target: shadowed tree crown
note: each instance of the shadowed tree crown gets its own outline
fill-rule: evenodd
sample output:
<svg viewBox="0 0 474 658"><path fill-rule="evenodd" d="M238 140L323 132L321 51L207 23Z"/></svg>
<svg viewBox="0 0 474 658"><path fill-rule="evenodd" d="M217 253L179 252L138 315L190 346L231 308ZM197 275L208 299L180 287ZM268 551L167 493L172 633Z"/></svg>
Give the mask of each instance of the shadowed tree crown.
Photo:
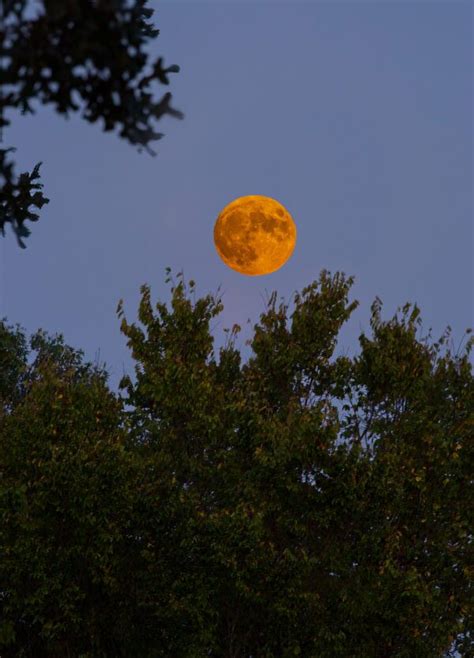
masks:
<svg viewBox="0 0 474 658"><path fill-rule="evenodd" d="M125 374L119 386L125 397L108 390L106 373L83 363L82 354L38 330L29 343L38 354L29 366L23 334L0 324L0 652L3 658L105 657L210 658L435 658L472 655L473 473L474 382L469 356L473 341L470 337L464 354L440 353L450 331L433 344L417 335L421 324L419 309L407 303L390 321L382 321L380 299L372 304L371 335L360 334L360 352L353 359L337 353L338 332L358 303L348 299L352 278L322 270L319 279L295 295L295 306L288 319L286 303L276 308L274 292L254 329L251 358L244 365L233 342L240 328L235 324L225 345L215 355L209 323L224 308L218 297L194 298L194 281L173 283L170 304L152 303L150 286L142 286L137 323L127 322L121 302L117 310L135 365L135 381Z"/></svg>

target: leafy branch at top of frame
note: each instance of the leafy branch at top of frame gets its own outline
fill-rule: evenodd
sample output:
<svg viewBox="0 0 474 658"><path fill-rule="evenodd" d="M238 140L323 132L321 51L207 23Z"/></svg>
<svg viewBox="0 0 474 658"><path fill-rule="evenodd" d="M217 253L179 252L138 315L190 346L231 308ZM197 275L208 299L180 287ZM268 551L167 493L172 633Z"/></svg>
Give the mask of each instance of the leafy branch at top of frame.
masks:
<svg viewBox="0 0 474 658"><path fill-rule="evenodd" d="M154 11L147 6L147 0L98 0L94 3L77 0L41 0L42 10L35 18L25 18L27 0L4 0L0 29L0 90L0 132L11 123L4 114L9 108L20 109L23 114L35 114L32 101L37 99L44 105L51 104L58 113L64 115L83 109L82 117L93 124L102 118L105 132L119 128L119 136L138 148L140 153L144 148L150 155L157 155L148 144L162 138L164 134L154 131L153 122L167 115L182 119L184 114L171 106L172 95L168 92L158 101L154 100L149 87L154 80L169 85L169 74L179 72L177 64L164 69L162 57L158 57L147 74L148 55L142 50L147 41L158 36L159 32L148 22ZM0 183L2 187L0 229L10 220L22 247L21 239L29 234L23 223L28 219L35 221L39 217L29 211L28 203L39 208L48 201L38 190L42 186L37 182L39 165L29 174L21 174L17 183L13 173L13 163L8 163L5 156L10 149L5 149L0 160Z"/></svg>

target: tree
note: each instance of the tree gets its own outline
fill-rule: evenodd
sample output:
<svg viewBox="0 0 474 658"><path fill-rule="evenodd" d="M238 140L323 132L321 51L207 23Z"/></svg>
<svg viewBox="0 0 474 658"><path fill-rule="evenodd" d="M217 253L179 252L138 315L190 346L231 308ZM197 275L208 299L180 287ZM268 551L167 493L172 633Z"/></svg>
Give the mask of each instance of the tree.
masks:
<svg viewBox="0 0 474 658"><path fill-rule="evenodd" d="M123 320L121 325L138 364L136 385L124 379L138 444L147 451L158 481L171 478L182 489L184 502L194 508L196 528L190 539L186 582L192 595L188 610L196 613L196 598L203 602L194 629L213 629L211 656L441 656L455 638L466 656L473 646L463 636L472 626L471 608L472 520L472 433L474 386L468 356L473 344L469 339L464 356L438 355L450 331L432 346L416 339L420 311L405 304L402 317L383 323L380 318L380 299L372 305L372 340L361 334L361 354L352 361L344 356L332 359L338 331L358 303L346 303L352 278L322 272L319 280L296 295L291 328L286 328L286 305L276 310L274 293L251 342L254 357L240 369L240 357L231 344L220 353L219 365L212 358L208 321L221 310L220 302L207 298L191 306L181 281L173 290L172 314L160 303L154 316L148 287L143 287L138 317L148 334ZM335 401L343 402L345 415L339 414ZM201 573L207 573L207 582L199 587Z"/></svg>
<svg viewBox="0 0 474 658"><path fill-rule="evenodd" d="M153 129L153 121L167 114L182 119L184 114L170 106L172 96L168 91L159 102L154 101L149 88L154 80L168 86L168 73L180 72L178 65L163 68L163 57L158 58L148 74L143 73L149 59L143 48L147 41L158 36L159 32L148 22L154 11L146 7L147 0L103 0L94 3L80 0L41 0L42 12L34 18L26 18L27 0L3 0L0 30L1 61L7 64L0 67L0 132L11 123L4 115L4 110L10 108L21 109L22 113L33 113L32 100L37 99L43 104L52 104L58 113L66 116L84 107L83 118L92 123L102 118L105 132L120 128L119 135L133 145L156 156L149 143L164 136ZM40 163L36 165L31 173L25 172L16 179L13 162L8 160L7 153L17 150L12 147L0 150L0 177L4 179L0 192L0 229L4 235L5 223L10 222L21 247L25 248L24 239L31 233L24 222L38 220L39 215L29 207L40 208L50 200L43 196L42 184L38 182Z"/></svg>
<svg viewBox="0 0 474 658"><path fill-rule="evenodd" d="M289 325L285 303L276 308L274 292L251 340L253 355L243 366L233 343L240 329L235 324L217 362L208 323L223 309L220 297L190 298L184 279L172 285L171 308L160 302L152 306L150 287L142 286L137 325L126 321L120 301L117 311L136 365L135 381L125 375L119 386L126 396L117 398L105 388L106 379L83 364L77 353L38 332L34 345L41 351L29 371L12 365L9 387L22 392L0 420L0 580L4 593L0 603L0 647L4 656L159 656L244 658L281 656L430 658L446 655L454 640L462 656L472 655L472 598L472 438L474 383L469 359L472 337L460 356L447 349L448 330L436 344L416 337L421 322L418 308L408 304L388 322L381 322L379 299L372 306L371 337L360 334L361 353L355 357L335 356L338 331L358 303L347 301L353 279L324 272L296 298ZM17 340L18 360L12 359L12 340L5 331L0 346L7 345L11 364L21 362L22 342ZM15 373L22 373L26 384L14 386Z"/></svg>
<svg viewBox="0 0 474 658"><path fill-rule="evenodd" d="M22 381L26 368L26 362L28 351L27 343L24 335L19 326L14 329L6 326L5 317L0 323L0 418L20 400L22 393Z"/></svg>
<svg viewBox="0 0 474 658"><path fill-rule="evenodd" d="M126 534L133 489L133 463L124 449L123 431L119 426L119 403L107 389L105 372L81 362L81 353L65 347L61 336L52 340L39 331L29 342L37 351L36 359L29 367L24 359L22 372L27 373L23 396L1 417L0 444L0 557L0 642L2 656L76 656L89 651L91 655L115 655L115 643L120 641L119 629L108 638L106 624L117 629L127 604L120 592L120 572L125 573L127 562L127 545L133 541ZM0 351L3 356L5 343L3 339Z"/></svg>

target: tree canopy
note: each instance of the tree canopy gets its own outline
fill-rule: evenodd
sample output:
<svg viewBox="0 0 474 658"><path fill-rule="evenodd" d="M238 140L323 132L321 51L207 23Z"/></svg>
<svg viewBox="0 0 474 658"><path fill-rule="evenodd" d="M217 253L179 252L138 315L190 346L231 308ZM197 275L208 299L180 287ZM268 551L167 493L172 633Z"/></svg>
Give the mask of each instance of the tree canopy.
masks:
<svg viewBox="0 0 474 658"><path fill-rule="evenodd" d="M274 292L254 329L251 358L244 365L234 342L240 328L235 324L217 358L208 324L224 307L218 295L195 300L195 282L171 279L171 304L152 303L150 286L142 286L137 324L126 321L121 301L116 310L135 363L135 377L124 375L117 395L108 389L106 369L84 362L82 353L39 330L30 341L31 353L21 329L0 325L0 650L3 657L123 656L255 658L306 657L402 658L448 656L455 646L463 657L472 655L472 501L474 383L469 355L474 340L469 338L461 355L448 347L449 328L437 342L418 335L422 323L418 307L407 304L388 321L381 321L381 300L372 305L371 335L360 334L360 353L352 358L336 354L337 335L358 304L348 300L353 278L327 272L294 296L295 308L287 319L288 304L277 306Z"/></svg>
<svg viewBox="0 0 474 658"><path fill-rule="evenodd" d="M164 136L154 129L154 122L167 115L183 119L183 113L171 106L172 95L168 92L157 102L150 90L151 82L158 81L165 86L169 84L169 74L179 72L179 65L164 67L162 56L149 65L149 72L145 72L149 58L143 47L160 33L149 21L153 13L146 0L102 0L95 2L76 0L41 0L38 16L26 17L31 5L27 0L3 0L0 24L0 134L11 121L4 116L7 108L20 109L23 114L35 113L32 103L35 99L44 105L51 104L58 113L65 116L83 109L83 118L92 123L102 119L105 132L119 129L119 136L138 148L154 155L149 143ZM39 209L50 201L43 194L39 176L40 163L36 164L31 173L25 172L17 177L8 154L16 148L0 148L0 231L4 234L5 224L10 223L22 248L26 247L24 240L30 233L25 221L37 221L40 215L30 207Z"/></svg>

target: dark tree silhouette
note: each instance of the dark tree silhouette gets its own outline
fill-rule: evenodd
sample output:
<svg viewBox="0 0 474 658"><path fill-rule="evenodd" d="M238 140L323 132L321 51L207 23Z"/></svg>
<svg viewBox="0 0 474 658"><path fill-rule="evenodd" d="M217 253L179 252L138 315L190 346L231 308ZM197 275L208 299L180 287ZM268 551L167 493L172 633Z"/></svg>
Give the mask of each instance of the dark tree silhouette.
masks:
<svg viewBox="0 0 474 658"><path fill-rule="evenodd" d="M2 65L0 71L0 131L11 123L4 115L8 108L20 109L23 114L35 113L31 102L36 99L45 105L52 104L58 113L66 116L83 108L83 118L92 123L102 119L105 132L119 128L119 136L138 148L156 156L149 143L164 136L153 128L153 121L167 114L182 119L184 114L170 106L172 95L168 92L157 103L150 92L150 85L155 80L165 85L169 84L168 74L180 71L176 64L164 69L162 56L152 65L150 73L144 74L149 58L143 49L147 41L158 36L159 31L148 22L154 11L147 7L147 0L41 0L39 14L33 18L26 18L28 0L3 0L0 24L0 54ZM23 241L30 233L24 222L38 220L39 214L30 210L30 205L39 208L50 201L41 193L42 185L38 182L40 163L36 164L32 172L15 177L13 162L8 160L7 153L16 150L12 147L0 149L0 229L4 235L5 223L10 222L21 247L26 247Z"/></svg>

